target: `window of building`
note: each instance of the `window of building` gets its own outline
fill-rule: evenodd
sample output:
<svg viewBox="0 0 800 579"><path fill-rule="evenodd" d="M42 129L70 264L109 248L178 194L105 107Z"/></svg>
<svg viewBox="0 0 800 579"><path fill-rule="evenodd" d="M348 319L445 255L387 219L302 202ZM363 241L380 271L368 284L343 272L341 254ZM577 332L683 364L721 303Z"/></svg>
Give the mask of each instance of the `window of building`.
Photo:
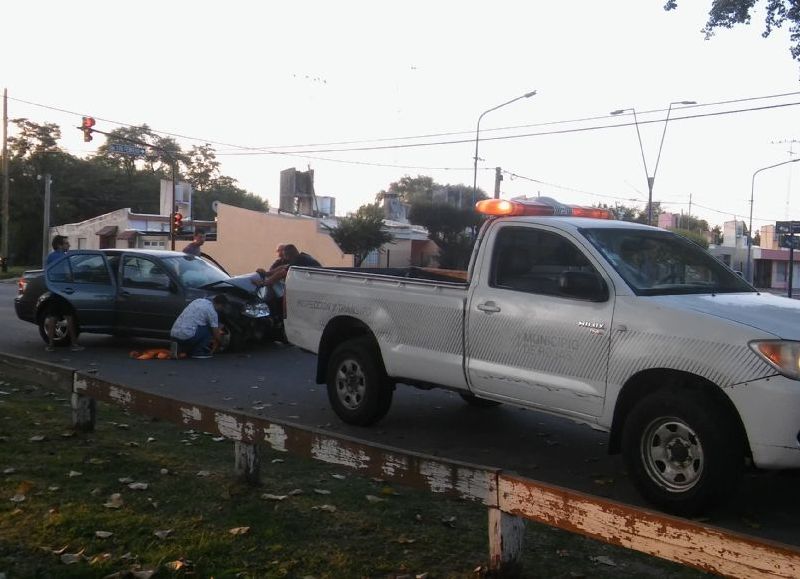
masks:
<svg viewBox="0 0 800 579"><path fill-rule="evenodd" d="M78 241L78 245L77 249L86 249L87 247L87 238L81 238L79 237L77 241Z"/></svg>
<svg viewBox="0 0 800 579"><path fill-rule="evenodd" d="M166 241L150 240L143 240L142 245L143 248L154 249L165 249L166 245Z"/></svg>

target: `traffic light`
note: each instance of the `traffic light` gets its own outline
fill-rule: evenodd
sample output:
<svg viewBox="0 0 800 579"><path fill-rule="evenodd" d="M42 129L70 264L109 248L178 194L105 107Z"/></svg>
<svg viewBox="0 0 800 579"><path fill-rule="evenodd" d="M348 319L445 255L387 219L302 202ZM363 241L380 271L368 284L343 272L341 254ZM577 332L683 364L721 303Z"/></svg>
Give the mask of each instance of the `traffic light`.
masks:
<svg viewBox="0 0 800 579"><path fill-rule="evenodd" d="M180 234L182 227L183 215L176 211L173 215L172 228L173 234L176 235Z"/></svg>
<svg viewBox="0 0 800 579"><path fill-rule="evenodd" d="M95 124L95 119L92 117L82 117L82 123L81 128L84 134L84 142L88 142L92 141L92 128Z"/></svg>

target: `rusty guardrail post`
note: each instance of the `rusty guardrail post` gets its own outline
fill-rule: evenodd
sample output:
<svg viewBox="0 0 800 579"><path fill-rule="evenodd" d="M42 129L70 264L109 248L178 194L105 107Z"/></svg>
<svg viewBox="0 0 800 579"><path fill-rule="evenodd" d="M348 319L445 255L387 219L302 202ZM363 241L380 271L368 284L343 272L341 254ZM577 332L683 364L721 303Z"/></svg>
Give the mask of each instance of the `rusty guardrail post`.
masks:
<svg viewBox="0 0 800 579"><path fill-rule="evenodd" d="M84 432L90 432L94 431L96 420L96 402L94 398L74 392L71 395L72 421L73 427L77 430Z"/></svg>
<svg viewBox="0 0 800 579"><path fill-rule="evenodd" d="M520 517L506 513L495 507L489 507L488 512L489 550L489 569L496 572L512 572L519 569L523 547L525 527L525 520Z"/></svg>
<svg viewBox="0 0 800 579"><path fill-rule="evenodd" d="M242 481L254 486L260 484L260 451L256 444L249 443L236 440L234 445L235 461L235 472Z"/></svg>

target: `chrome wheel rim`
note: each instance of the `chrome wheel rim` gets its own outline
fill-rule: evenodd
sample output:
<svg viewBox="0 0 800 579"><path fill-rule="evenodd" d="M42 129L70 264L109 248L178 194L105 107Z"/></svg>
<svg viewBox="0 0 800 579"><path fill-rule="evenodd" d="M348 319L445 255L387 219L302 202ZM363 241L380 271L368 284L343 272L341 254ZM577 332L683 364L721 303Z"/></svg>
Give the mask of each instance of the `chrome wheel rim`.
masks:
<svg viewBox="0 0 800 579"><path fill-rule="evenodd" d="M691 490L699 481L703 473L705 461L703 449L699 436L686 422L674 417L660 417L649 424L641 441L641 454L642 462L650 478L669 492L680 493Z"/></svg>
<svg viewBox="0 0 800 579"><path fill-rule="evenodd" d="M62 316L55 318L54 329L54 340L59 341L66 339L68 335L68 324L66 318Z"/></svg>
<svg viewBox="0 0 800 579"><path fill-rule="evenodd" d="M352 359L348 359L341 362L337 370L335 378L335 386L338 398L342 405L349 410L357 410L363 402L366 390L366 376L361 366L358 361Z"/></svg>

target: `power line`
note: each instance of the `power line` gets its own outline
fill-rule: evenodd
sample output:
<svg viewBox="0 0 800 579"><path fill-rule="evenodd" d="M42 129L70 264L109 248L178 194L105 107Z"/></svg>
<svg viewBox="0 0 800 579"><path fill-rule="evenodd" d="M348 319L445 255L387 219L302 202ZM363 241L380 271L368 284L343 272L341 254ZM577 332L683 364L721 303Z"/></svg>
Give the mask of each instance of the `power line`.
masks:
<svg viewBox="0 0 800 579"><path fill-rule="evenodd" d="M577 133L609 129L664 122L664 118L634 122L607 124L595 126L520 134L490 137L485 137L482 141L495 141L561 134ZM318 149L295 151L291 154L327 153L332 152L353 152L413 148L471 143L474 139L460 139L456 140L415 143L332 149ZM781 108L791 106L800 105L800 101L771 105L688 115L677 117L670 117L670 121L688 120L702 118ZM250 150L245 152L229 153L219 153L220 156L253 156L283 154L288 154L283 152Z"/></svg>
<svg viewBox="0 0 800 579"><path fill-rule="evenodd" d="M407 136L352 140L296 145L280 145L265 147L255 147L228 143L151 128L151 132L163 135L228 147L238 150L252 151L256 153L271 154L281 154L277 149L328 146L332 145L370 143L419 139L470 134L474 131L456 131ZM607 119L612 115L597 116L494 128L484 129L484 133L525 128L539 127ZM680 110L779 98L798 95L799 91L753 97L746 97L692 105L685 107ZM77 116L85 116L88 114L8 96L9 100ZM770 107L761 107L682 117L671 117L675 120L754 110L758 110L788 105L774 105ZM558 132L545 132L501 137L487 137L483 140L490 140L504 138L514 138L544 134L558 134ZM96 119L121 126L134 127L141 126L96 116ZM315 151L295 151L296 153L345 151L356 150L370 150L370 148L347 148ZM640 115L663 112L667 109L652 109L639 112ZM437 142L429 144L446 144L468 142L472 139L457 141ZM664 119L643 121L639 124L660 122ZM630 124L616 124L610 126L630 126ZM414 144L414 146L424 146L429 143ZM596 129L609 127L600 126Z"/></svg>

